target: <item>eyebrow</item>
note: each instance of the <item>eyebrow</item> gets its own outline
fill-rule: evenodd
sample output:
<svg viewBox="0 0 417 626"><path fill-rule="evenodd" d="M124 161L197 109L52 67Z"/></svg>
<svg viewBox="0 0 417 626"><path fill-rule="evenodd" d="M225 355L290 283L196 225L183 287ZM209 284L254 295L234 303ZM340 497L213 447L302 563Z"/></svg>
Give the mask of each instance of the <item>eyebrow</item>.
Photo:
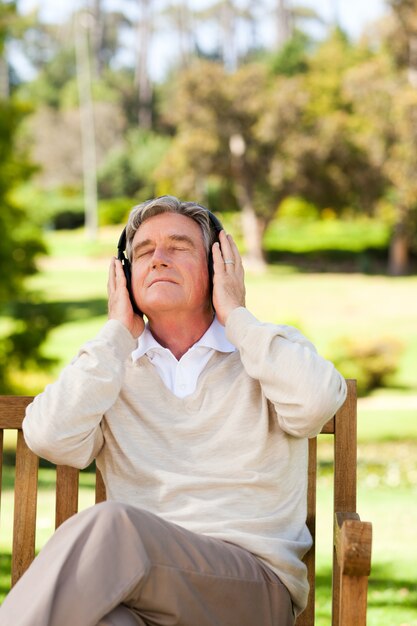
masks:
<svg viewBox="0 0 417 626"><path fill-rule="evenodd" d="M176 234L168 235L168 239L174 242L186 243L190 245L191 247L195 248L195 243L192 238L191 238L186 235ZM134 246L133 251L132 250L134 256L137 252L146 247L155 244L153 240L149 238L139 242Z"/></svg>

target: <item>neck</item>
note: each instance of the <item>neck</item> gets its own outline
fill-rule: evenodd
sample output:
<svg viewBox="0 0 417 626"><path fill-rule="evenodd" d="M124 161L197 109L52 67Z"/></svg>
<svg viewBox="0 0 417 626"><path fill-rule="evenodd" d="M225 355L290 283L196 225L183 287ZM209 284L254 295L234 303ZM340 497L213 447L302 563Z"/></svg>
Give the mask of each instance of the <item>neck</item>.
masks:
<svg viewBox="0 0 417 626"><path fill-rule="evenodd" d="M155 339L164 347L169 349L178 360L202 337L210 326L213 320L213 312L211 309L197 316L195 314L173 315L158 315L157 319L153 318L148 318L150 330Z"/></svg>

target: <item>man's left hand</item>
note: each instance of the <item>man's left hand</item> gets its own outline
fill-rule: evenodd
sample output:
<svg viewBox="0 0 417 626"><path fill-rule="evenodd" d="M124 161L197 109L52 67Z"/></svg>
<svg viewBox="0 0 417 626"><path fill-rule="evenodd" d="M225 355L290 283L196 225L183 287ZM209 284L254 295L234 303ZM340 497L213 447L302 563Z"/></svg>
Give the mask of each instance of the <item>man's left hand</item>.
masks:
<svg viewBox="0 0 417 626"><path fill-rule="evenodd" d="M233 238L222 230L219 236L220 243L215 243L212 248L214 268L213 287L213 303L219 322L225 326L229 314L237 307L245 306L245 295L244 272L241 257Z"/></svg>

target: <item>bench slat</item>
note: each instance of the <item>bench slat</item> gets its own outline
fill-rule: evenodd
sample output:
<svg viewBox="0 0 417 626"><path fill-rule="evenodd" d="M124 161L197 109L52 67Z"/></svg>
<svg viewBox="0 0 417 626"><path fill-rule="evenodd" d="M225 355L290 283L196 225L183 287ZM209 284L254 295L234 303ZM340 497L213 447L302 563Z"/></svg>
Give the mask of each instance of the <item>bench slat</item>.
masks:
<svg viewBox="0 0 417 626"><path fill-rule="evenodd" d="M95 498L97 504L106 500L106 492L105 485L100 471L97 467L96 470L96 479Z"/></svg>
<svg viewBox="0 0 417 626"><path fill-rule="evenodd" d="M23 433L20 429L17 436L14 514L12 571L12 585L16 582L31 564L35 554L35 539L38 477L38 467L39 459L27 446L24 440Z"/></svg>
<svg viewBox="0 0 417 626"><path fill-rule="evenodd" d="M55 523L55 528L57 528L70 517L78 512L79 477L79 470L74 467L59 465L56 468L56 500Z"/></svg>
<svg viewBox="0 0 417 626"><path fill-rule="evenodd" d="M308 476L307 513L307 518L306 523L313 539L315 538L316 526L316 492L317 470L317 438L309 439ZM315 544L313 540L313 545L307 553L303 560L307 567L307 573L310 590L307 607L297 620L297 626L310 626L314 624L315 614Z"/></svg>

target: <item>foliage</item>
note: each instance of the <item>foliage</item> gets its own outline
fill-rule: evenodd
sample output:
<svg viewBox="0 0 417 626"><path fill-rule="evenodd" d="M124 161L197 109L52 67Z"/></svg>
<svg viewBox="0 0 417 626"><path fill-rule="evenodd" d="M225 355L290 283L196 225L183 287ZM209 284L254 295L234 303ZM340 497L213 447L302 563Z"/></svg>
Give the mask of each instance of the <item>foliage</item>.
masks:
<svg viewBox="0 0 417 626"><path fill-rule="evenodd" d="M316 220L319 216L319 209L312 203L299 196L289 196L283 200L278 209L278 218L287 218L303 222Z"/></svg>
<svg viewBox="0 0 417 626"><path fill-rule="evenodd" d="M129 213L132 207L133 203L131 198L122 196L109 199L104 199L99 202L99 219L100 225L112 225L124 223L126 222Z"/></svg>
<svg viewBox="0 0 417 626"><path fill-rule="evenodd" d="M66 224L68 228L74 228L83 224L84 214L83 198L80 190L75 187L65 186L44 189L33 183L26 183L18 186L13 192L13 199L18 204L27 207L30 214L30 218L32 223L43 229L53 229L66 227L62 224Z"/></svg>
<svg viewBox="0 0 417 626"><path fill-rule="evenodd" d="M0 250L0 266L1 270L0 291L0 314L10 316L10 323L5 336L4 328L0 352L0 392L9 391L11 387L10 373L13 368L24 367L27 363L42 362L39 348L53 322L44 311L35 306L34 296L28 292L25 286L26 277L36 272L36 259L39 254L46 252L39 233L30 221L29 213L12 201L11 194L13 188L31 175L33 169L25 154L16 148L16 134L22 118L26 113L25 107L12 102L0 101L0 225L2 236L2 244Z"/></svg>
<svg viewBox="0 0 417 626"><path fill-rule="evenodd" d="M156 195L156 181L154 173L168 149L170 142L169 138L152 132L139 129L132 129L126 135L123 144L115 148L108 153L105 161L99 171L99 193L102 198L106 198L126 196L133 197L138 203Z"/></svg>
<svg viewBox="0 0 417 626"><path fill-rule="evenodd" d="M284 44L284 46L273 55L270 61L271 69L274 74L279 74L288 76L292 76L299 73L305 73L308 69L308 54L311 42L307 35L300 31L296 31L291 39Z"/></svg>
<svg viewBox="0 0 417 626"><path fill-rule="evenodd" d="M333 212L323 211L320 216L314 217L317 208L309 203L293 201L290 197L279 206L277 219L271 222L265 234L265 248L270 251L289 251L299 254L322 251L336 252L345 251L352 258L355 253L365 252L369 249L378 250L385 254L389 243L389 229L383 221L367 217L359 217L355 219L338 218Z"/></svg>
<svg viewBox="0 0 417 626"><path fill-rule="evenodd" d="M276 211L276 207L289 195L299 195L321 208L330 207L340 212L346 209L369 212L381 193L384 181L380 169L369 158L367 148L360 140L360 130L352 113L351 102L344 92L343 77L357 61L369 58L372 53L365 47L357 49L338 30L309 57L309 71L303 74L271 76L264 63L248 63L229 75L219 64L206 62L195 64L180 75L174 97L169 98L166 115L176 129L176 135L166 159L157 173L160 178L171 183L173 192L202 196L207 181L214 177L228 183L244 216L251 213L254 218L245 233L246 249L250 249L254 231L258 231L261 237Z"/></svg>
<svg viewBox="0 0 417 626"><path fill-rule="evenodd" d="M75 73L75 61L74 52L71 48L67 48L58 49L49 62L44 64L42 69L37 79L21 88L20 93L20 97L25 98L40 106L47 106L56 110L60 108L62 94L67 84L74 79Z"/></svg>
<svg viewBox="0 0 417 626"><path fill-rule="evenodd" d="M46 189L53 189L57 187L71 187L81 189L82 181L82 150L79 111L77 107L69 108L62 111L47 106L43 106L36 109L34 113L26 120L23 140L28 147L32 147L32 155L39 167L39 171L35 179L37 185ZM96 158L98 167L102 165L107 157L109 151L122 144L125 127L122 112L117 104L106 101L96 102L95 109Z"/></svg>
<svg viewBox="0 0 417 626"><path fill-rule="evenodd" d="M369 157L385 178L384 197L392 206L392 230L389 271L394 274L405 273L408 269L410 249L417 244L417 189L415 171L415 155L417 148L416 118L417 108L416 86L417 82L417 67L415 53L417 38L417 6L415 0L390 0L394 11L380 35L380 49L373 59L350 72L346 85L350 93L355 113L361 127L361 142L368 145Z"/></svg>
<svg viewBox="0 0 417 626"><path fill-rule="evenodd" d="M35 183L54 195L56 188L81 192L82 177L76 58L73 37L81 27L89 46L95 116L99 194L102 200L132 197L132 203L163 192L195 197L218 210L239 207L242 214L242 231L248 256L262 262L265 230L286 197L299 197L322 213L325 208L338 215L358 213L373 216L377 207L385 206L393 244L398 241L406 252L417 245L417 192L414 173L416 96L412 82L417 76L412 51L417 33L415 0L391 0L391 16L368 37L353 42L338 28L329 28L322 41L314 41L301 30L307 19L320 20L319 16L301 6L281 7L280 32L285 34L283 45L264 46L257 36L258 20L267 7L215 1L194 12L181 4L164 8L152 16L137 18L123 7L115 11L98 2L85 11L73 13L64 24L44 24L35 12L24 28L20 26L21 47L38 71L36 78L20 87L20 93L29 95L36 109L27 126L26 140L32 147L34 160L40 167ZM151 87L149 79L150 46L154 34L164 28L171 28L178 41L178 55L173 51L169 75ZM138 115L152 107L153 131L138 128ZM142 37L137 51L132 49L129 36L145 25L150 39ZM219 36L204 44L205 19ZM104 221L122 218L122 209L112 218L107 207L101 210Z"/></svg>
<svg viewBox="0 0 417 626"><path fill-rule="evenodd" d="M347 378L357 379L358 395L364 395L375 389L388 386L390 377L397 372L403 347L397 338L385 337L374 340L367 338L349 338L339 339L334 345L331 359L340 372Z"/></svg>
<svg viewBox="0 0 417 626"><path fill-rule="evenodd" d="M2 270L2 279L0 283L0 301L5 302L14 291L19 292L23 287L23 282L26 275L34 273L35 269L35 257L44 248L33 232L23 209L13 205L10 199L10 192L21 180L31 175L33 171L33 167L28 161L25 154L15 152L15 138L18 127L27 111L24 106L0 100L0 166L1 170L0 185L0 201L2 208L0 215L0 230L2 234L2 244L0 248L0 266Z"/></svg>

